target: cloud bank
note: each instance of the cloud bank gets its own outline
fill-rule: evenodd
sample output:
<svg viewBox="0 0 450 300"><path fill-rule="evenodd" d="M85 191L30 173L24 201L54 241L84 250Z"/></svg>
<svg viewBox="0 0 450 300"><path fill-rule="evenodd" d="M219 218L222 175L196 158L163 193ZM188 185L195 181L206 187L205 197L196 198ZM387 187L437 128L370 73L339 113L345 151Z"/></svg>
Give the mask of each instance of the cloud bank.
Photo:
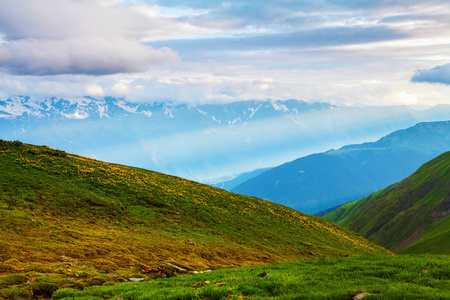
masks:
<svg viewBox="0 0 450 300"><path fill-rule="evenodd" d="M3 34L5 42L0 45L0 67L13 74L24 75L47 75L70 74L102 75L119 73L144 72L152 65L178 60L177 54L169 48L163 47L156 49L142 44L141 40L146 37L159 34L152 28L156 22L137 13L130 9L99 6L95 1L91 2L60 0L56 1L46 0L37 1L17 0L12 1L0 0L0 30ZM160 19L162 24L171 22Z"/></svg>

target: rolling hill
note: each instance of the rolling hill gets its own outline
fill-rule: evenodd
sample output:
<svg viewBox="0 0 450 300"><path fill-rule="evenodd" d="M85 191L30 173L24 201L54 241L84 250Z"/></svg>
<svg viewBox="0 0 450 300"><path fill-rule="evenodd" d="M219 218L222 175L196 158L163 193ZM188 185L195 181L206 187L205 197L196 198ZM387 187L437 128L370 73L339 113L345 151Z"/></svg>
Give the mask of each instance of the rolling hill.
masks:
<svg viewBox="0 0 450 300"><path fill-rule="evenodd" d="M0 140L0 273L49 272L74 276L90 269L96 272L108 273L123 269L139 270L171 264L190 270L249 265L283 261L351 255L385 253L389 252L347 229L313 216L306 215L272 202L230 193L220 189L175 177L136 168L102 162L42 146L37 146Z"/></svg>
<svg viewBox="0 0 450 300"><path fill-rule="evenodd" d="M346 227L393 251L401 253L417 253L450 254L450 194L450 152L447 152L421 166L416 172L402 181L370 195L364 198L347 204L333 212L326 215L323 218Z"/></svg>
<svg viewBox="0 0 450 300"><path fill-rule="evenodd" d="M230 191L269 200L288 206L305 213L314 213L359 199L371 193L403 179L411 174L422 164L450 149L450 121L438 122L420 123L412 127L394 132L373 143L346 146L339 149L300 158L269 170L235 187Z"/></svg>

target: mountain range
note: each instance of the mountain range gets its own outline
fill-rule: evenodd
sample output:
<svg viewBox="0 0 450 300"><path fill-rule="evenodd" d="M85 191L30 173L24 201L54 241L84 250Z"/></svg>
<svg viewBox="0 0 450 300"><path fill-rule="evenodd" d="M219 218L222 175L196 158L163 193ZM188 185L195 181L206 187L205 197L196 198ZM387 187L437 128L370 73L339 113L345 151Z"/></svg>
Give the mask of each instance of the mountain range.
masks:
<svg viewBox="0 0 450 300"><path fill-rule="evenodd" d="M414 172L420 165L450 149L450 121L420 123L407 129L396 131L374 142L345 146L339 149L311 155L300 158L271 169L250 179L231 189L232 192L248 195L270 200L293 208L305 213L315 213L358 199L387 186L401 180Z"/></svg>
<svg viewBox="0 0 450 300"><path fill-rule="evenodd" d="M311 103L296 100L276 101L249 101L224 104L208 104L193 106L166 102L154 103L131 103L124 99L83 97L71 99L49 98L34 98L20 96L0 100L0 139L15 140L41 145L45 145L105 161L140 167L208 183L218 183L234 177L239 174L259 168L272 167L300 157L349 144L375 140L395 130L413 125L420 121L431 121L444 120L450 114L450 106L442 106L421 110L416 110L406 106L370 107L339 106L321 102Z"/></svg>
<svg viewBox="0 0 450 300"><path fill-rule="evenodd" d="M323 217L328 220L349 228L372 240L378 244L396 252L412 254L422 253L439 254L450 254L450 168L450 151L426 163L410 176L400 182L385 188L362 199L347 204Z"/></svg>

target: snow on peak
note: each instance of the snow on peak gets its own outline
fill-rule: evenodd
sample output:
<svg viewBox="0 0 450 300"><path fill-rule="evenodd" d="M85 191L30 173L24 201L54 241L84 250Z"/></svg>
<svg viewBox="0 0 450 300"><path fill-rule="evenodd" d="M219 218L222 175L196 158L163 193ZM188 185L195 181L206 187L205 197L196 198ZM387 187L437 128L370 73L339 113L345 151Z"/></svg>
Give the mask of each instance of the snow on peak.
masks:
<svg viewBox="0 0 450 300"><path fill-rule="evenodd" d="M288 108L283 104L282 104L278 101L270 101L270 103L275 110L280 111L287 112L288 110Z"/></svg>
<svg viewBox="0 0 450 300"><path fill-rule="evenodd" d="M133 113L137 113L137 109L139 108L139 105L134 107L129 106L124 100L118 100L116 103L117 106L122 109L128 112Z"/></svg>
<svg viewBox="0 0 450 300"><path fill-rule="evenodd" d="M253 117L258 110L262 107L263 103L261 103L257 108L253 108L253 107L248 108L249 111L251 111L251 116L250 114L249 119Z"/></svg>
<svg viewBox="0 0 450 300"><path fill-rule="evenodd" d="M89 117L89 114L87 112L83 111L76 110L74 113L70 114L65 114L63 113L61 114L67 118L72 119L85 119Z"/></svg>

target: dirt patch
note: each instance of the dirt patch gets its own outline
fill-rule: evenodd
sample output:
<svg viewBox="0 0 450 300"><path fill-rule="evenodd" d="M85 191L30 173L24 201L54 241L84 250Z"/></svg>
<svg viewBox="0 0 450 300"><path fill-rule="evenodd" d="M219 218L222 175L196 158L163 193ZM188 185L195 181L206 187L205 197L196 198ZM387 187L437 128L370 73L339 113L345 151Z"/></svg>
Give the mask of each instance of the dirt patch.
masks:
<svg viewBox="0 0 450 300"><path fill-rule="evenodd" d="M446 197L441 201L435 204L432 209L431 211L431 215L434 220L434 221L438 222L450 215L450 193L448 193Z"/></svg>
<svg viewBox="0 0 450 300"><path fill-rule="evenodd" d="M427 232L425 228L419 228L409 237L400 244L394 249L393 248L393 252L396 252L408 247L418 240L419 239L427 233L425 232Z"/></svg>

